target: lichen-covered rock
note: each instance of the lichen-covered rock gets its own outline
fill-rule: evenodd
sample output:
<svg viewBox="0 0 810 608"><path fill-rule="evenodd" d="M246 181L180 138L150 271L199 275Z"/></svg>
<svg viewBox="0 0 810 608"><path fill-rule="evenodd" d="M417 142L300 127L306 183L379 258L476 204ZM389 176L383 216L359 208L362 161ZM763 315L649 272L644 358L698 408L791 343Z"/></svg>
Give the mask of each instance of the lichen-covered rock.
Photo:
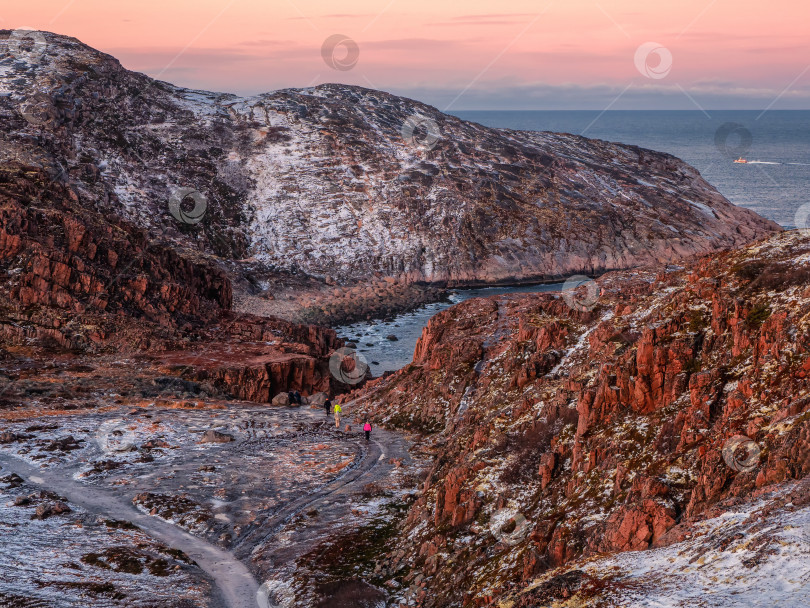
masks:
<svg viewBox="0 0 810 608"><path fill-rule="evenodd" d="M326 392L319 392L305 398L305 403L313 407L323 407L325 403L329 397Z"/></svg>
<svg viewBox="0 0 810 608"><path fill-rule="evenodd" d="M407 563L412 576L426 576L424 607L477 606L505 601L543 572L595 554L645 550L689 539L697 522L750 500L778 484L804 478L810 473L810 238L800 231L774 236L743 249L702 257L679 267L654 267L627 273L608 273L598 280L600 295L592 311L570 309L559 294L518 294L466 301L433 317L424 330L411 365L348 396L353 412L386 425L421 432L423 448L436 459L394 545L412 560L387 555L394 565ZM523 523L505 536L487 523L504 515ZM576 586L561 585L560 595L543 596L543 601L573 593Z"/></svg>
<svg viewBox="0 0 810 608"><path fill-rule="evenodd" d="M33 518L43 520L55 515L59 515L72 512L72 511L68 505L61 501L55 501L53 502L48 502L38 505Z"/></svg>
<svg viewBox="0 0 810 608"><path fill-rule="evenodd" d="M271 401L272 405L279 406L286 406L290 405L290 401L289 396L287 392L283 392L276 395Z"/></svg>
<svg viewBox="0 0 810 608"><path fill-rule="evenodd" d="M16 442L18 439L18 435L9 431L5 431L0 434L0 444L4 444Z"/></svg>
<svg viewBox="0 0 810 608"><path fill-rule="evenodd" d="M76 356L138 351L143 358L165 368L166 383L155 390L200 393L199 380L233 397L266 402L278 391L298 390L306 394L332 389L327 356L342 344L333 330L276 319L229 312L232 302L231 280L215 258L175 247L167 242L151 241L144 231L113 213L103 212L42 170L0 166L0 236L0 242L15 244L0 252L0 270L3 274L0 302L7 314L0 321L0 344L7 346L35 346L50 351L70 351ZM0 392L3 398L14 403L14 389ZM13 369L14 356L7 354L4 369ZM0 442L20 440L3 433ZM186 378L176 378L177 370L182 370ZM72 379L66 375L59 384Z"/></svg>
<svg viewBox="0 0 810 608"><path fill-rule="evenodd" d="M202 443L227 443L232 442L236 439L232 435L211 429L204 433L200 441Z"/></svg>
<svg viewBox="0 0 810 608"><path fill-rule="evenodd" d="M570 135L492 129L451 116L419 102L360 87L333 84L248 97L183 89L123 69L118 61L71 38L45 33L47 51L35 65L11 61L0 76L0 110L8 137L0 154L32 166L45 166L108 212L131 220L152 242L164 240L231 260L251 259L251 267L259 276L273 268L319 276L325 285L373 279L376 274L408 284L421 281L455 283L506 281L593 272L670 260L738 245L778 229L777 225L726 201L695 169L667 154ZM74 280L68 258L45 255L35 262L38 276L63 289ZM441 137L429 150L402 135L403 127L416 116L435 122ZM140 307L150 300L150 286L135 275L120 287ZM170 206L173 195L196 190L205 200L199 219L177 202ZM83 224L64 226L69 249L82 250L91 244ZM99 242L95 254L122 268L133 258L129 253ZM34 89L48 111L35 120L20 111ZM385 299L385 288L363 284L371 309L375 299ZM16 234L0 235L0 247L10 251L21 247ZM100 287L92 276L83 287L91 293ZM172 295L181 286L167 284L168 296ZM59 300L61 291L55 287L49 298Z"/></svg>

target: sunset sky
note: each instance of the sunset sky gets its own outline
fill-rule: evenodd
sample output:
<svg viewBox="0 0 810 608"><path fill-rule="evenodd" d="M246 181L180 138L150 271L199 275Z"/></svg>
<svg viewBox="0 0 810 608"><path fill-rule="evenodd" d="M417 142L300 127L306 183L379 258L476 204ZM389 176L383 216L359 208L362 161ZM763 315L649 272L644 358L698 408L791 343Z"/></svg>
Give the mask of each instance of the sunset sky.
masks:
<svg viewBox="0 0 810 608"><path fill-rule="evenodd" d="M0 17L0 28L30 27L70 35L119 58L125 67L184 86L237 93L252 93L331 82L342 82L387 90L434 104L441 109L697 109L739 108L810 109L810 4L796 0L681 0L667 3L633 0L444 1L438 0L193 0L35 0L6 4ZM324 39L339 33L355 42L360 53L355 66L345 71L331 68L321 55ZM649 65L654 77L644 76L636 65L636 49L647 42L659 43L671 56L671 70L656 71L660 55L655 54L639 67ZM336 47L336 61L344 59L346 47Z"/></svg>

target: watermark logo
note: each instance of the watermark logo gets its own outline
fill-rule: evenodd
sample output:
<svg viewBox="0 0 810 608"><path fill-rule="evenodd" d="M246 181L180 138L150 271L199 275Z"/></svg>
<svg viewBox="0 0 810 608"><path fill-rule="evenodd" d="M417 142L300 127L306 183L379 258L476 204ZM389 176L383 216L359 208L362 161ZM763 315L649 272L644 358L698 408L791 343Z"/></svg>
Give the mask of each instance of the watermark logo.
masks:
<svg viewBox="0 0 810 608"><path fill-rule="evenodd" d="M805 203L796 210L794 217L794 225L798 231L799 230L807 234L810 230L810 203Z"/></svg>
<svg viewBox="0 0 810 608"><path fill-rule="evenodd" d="M135 447L136 435L131 429L132 423L121 419L114 419L102 423L97 430L95 438L98 445L102 452L109 454L130 451Z"/></svg>
<svg viewBox="0 0 810 608"><path fill-rule="evenodd" d="M743 157L751 148L753 143L753 137L750 131L744 126L738 123L728 122L720 126L715 133L715 145L719 152L728 158L735 159Z"/></svg>
<svg viewBox="0 0 810 608"><path fill-rule="evenodd" d="M334 352L331 356L329 362L330 371L333 377L342 383L352 385L357 384L365 378L369 368L368 362L362 354L350 347L342 347Z"/></svg>
<svg viewBox="0 0 810 608"><path fill-rule="evenodd" d="M637 70L644 76L651 79L663 79L669 74L672 68L673 60L671 52L661 44L653 42L647 42L638 47L635 54L634 61Z"/></svg>
<svg viewBox="0 0 810 608"><path fill-rule="evenodd" d="M325 39L322 45L321 52L322 57L327 66L335 70L342 71L349 71L357 64L360 52L357 43L349 37L342 34L334 34ZM342 49L343 54L337 49Z"/></svg>
<svg viewBox="0 0 810 608"><path fill-rule="evenodd" d="M759 463L761 450L757 443L745 436L737 435L726 441L722 449L722 455L725 462L730 468L738 472L749 472L754 470Z"/></svg>
<svg viewBox="0 0 810 608"><path fill-rule="evenodd" d="M40 31L24 27L13 30L8 38L7 45L9 54L21 61L31 64L37 63L43 56L47 48L47 42L44 34Z"/></svg>
<svg viewBox="0 0 810 608"><path fill-rule="evenodd" d="M172 194L169 201L169 212L179 221L191 225L199 223L203 218L207 209L207 200L205 196L198 191L192 188L177 188Z"/></svg>
<svg viewBox="0 0 810 608"><path fill-rule="evenodd" d="M441 133L437 124L434 120L423 116L413 115L406 119L401 129L401 135L404 141L411 146L420 148L428 151L433 149L441 138Z"/></svg>
<svg viewBox="0 0 810 608"><path fill-rule="evenodd" d="M599 285L592 279L583 275L575 275L568 278L564 283L562 289L562 296L567 305L572 309L579 312L588 312L593 310L596 306L600 293Z"/></svg>
<svg viewBox="0 0 810 608"><path fill-rule="evenodd" d="M41 95L36 95L23 101L19 108L20 113L25 120L30 124L34 126L41 126L49 122L52 118L52 105L50 100L47 96Z"/></svg>
<svg viewBox="0 0 810 608"><path fill-rule="evenodd" d="M514 545L522 541L528 534L530 530L530 523L520 512L513 509L504 508L495 512L490 519L489 526L489 531L498 541L507 545Z"/></svg>

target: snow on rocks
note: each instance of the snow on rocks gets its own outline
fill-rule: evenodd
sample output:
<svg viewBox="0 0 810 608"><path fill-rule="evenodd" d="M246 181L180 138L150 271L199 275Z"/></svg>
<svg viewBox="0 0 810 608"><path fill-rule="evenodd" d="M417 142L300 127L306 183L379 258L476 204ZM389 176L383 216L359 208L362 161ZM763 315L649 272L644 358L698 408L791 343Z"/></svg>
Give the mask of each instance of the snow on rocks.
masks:
<svg viewBox="0 0 810 608"><path fill-rule="evenodd" d="M232 260L251 259L266 269L282 269L347 282L382 275L414 281L445 282L498 281L555 276L632 266L735 246L778 229L776 225L729 203L690 166L666 154L571 135L491 129L461 120L413 100L355 86L328 84L306 89L287 89L250 97L186 90L124 70L117 61L69 38L45 33L49 51L35 67L11 63L0 74L0 110L9 116L12 147L2 152L38 166L46 155L23 136L35 128L57 154L75 188L144 227L175 242ZM193 227L178 226L166 203L177 188L195 189L208 199L204 220ZM429 150L411 144L401 129L415 115L435 123L441 136ZM45 123L34 126L20 117L17 106L36 89L50 108Z"/></svg>

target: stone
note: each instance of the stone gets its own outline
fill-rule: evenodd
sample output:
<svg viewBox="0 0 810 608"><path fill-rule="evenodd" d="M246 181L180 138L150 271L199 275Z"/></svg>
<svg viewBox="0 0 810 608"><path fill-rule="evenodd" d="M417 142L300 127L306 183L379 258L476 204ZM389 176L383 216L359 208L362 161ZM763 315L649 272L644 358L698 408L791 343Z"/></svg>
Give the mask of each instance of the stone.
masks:
<svg viewBox="0 0 810 608"><path fill-rule="evenodd" d="M18 435L12 432L8 431L3 431L5 432L0 433L0 444L5 444L12 443L18 440Z"/></svg>
<svg viewBox="0 0 810 608"><path fill-rule="evenodd" d="M19 487L23 485L24 481L20 476L15 473L10 474L0 478L0 483L8 484L7 487L10 488L14 488Z"/></svg>
<svg viewBox="0 0 810 608"><path fill-rule="evenodd" d="M319 392L306 398L307 399L307 403L313 407L317 407L322 408L324 404L329 398L327 393L323 392Z"/></svg>
<svg viewBox="0 0 810 608"><path fill-rule="evenodd" d="M31 518L43 520L55 515L70 513L71 509L62 501L55 501L53 502L47 502L39 505L36 510L35 515Z"/></svg>
<svg viewBox="0 0 810 608"><path fill-rule="evenodd" d="M277 406L290 406L290 401L289 396L287 392L283 392L278 394L273 398L271 404Z"/></svg>
<svg viewBox="0 0 810 608"><path fill-rule="evenodd" d="M226 443L235 441L235 439L232 435L224 433L212 429L207 431L206 431L202 438L201 437L200 443Z"/></svg>

